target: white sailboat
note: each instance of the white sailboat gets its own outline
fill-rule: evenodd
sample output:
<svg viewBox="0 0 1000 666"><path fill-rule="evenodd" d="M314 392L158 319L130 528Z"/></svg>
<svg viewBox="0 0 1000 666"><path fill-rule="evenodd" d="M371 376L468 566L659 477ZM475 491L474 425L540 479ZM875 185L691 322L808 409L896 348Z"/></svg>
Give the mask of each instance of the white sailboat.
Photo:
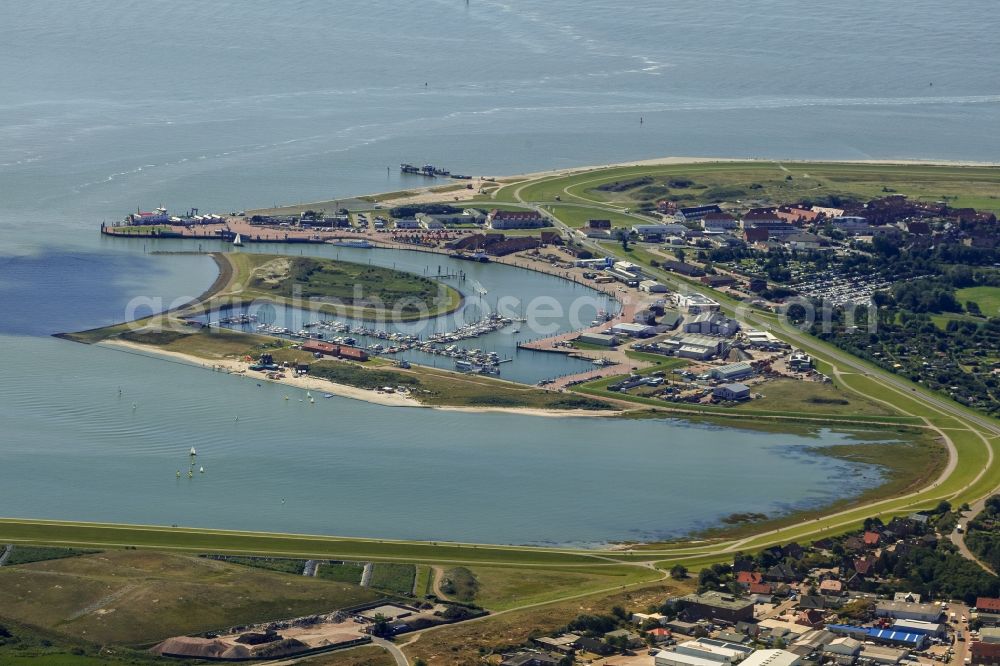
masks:
<svg viewBox="0 0 1000 666"><path fill-rule="evenodd" d="M192 446L190 450L190 455L192 456L196 456L197 454L195 447Z"/></svg>
<svg viewBox="0 0 1000 666"><path fill-rule="evenodd" d="M234 246L242 246L243 244L240 234L236 234L233 243Z"/></svg>

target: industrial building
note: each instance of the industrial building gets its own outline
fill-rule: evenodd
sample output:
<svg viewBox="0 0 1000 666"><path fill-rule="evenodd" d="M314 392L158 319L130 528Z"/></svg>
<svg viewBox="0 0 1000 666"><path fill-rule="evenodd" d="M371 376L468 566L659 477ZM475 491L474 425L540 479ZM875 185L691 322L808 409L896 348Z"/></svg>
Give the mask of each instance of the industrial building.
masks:
<svg viewBox="0 0 1000 666"><path fill-rule="evenodd" d="M713 388L713 396L723 400L736 401L748 400L751 396L751 391L749 387L740 383L729 383Z"/></svg>
<svg viewBox="0 0 1000 666"><path fill-rule="evenodd" d="M752 376L756 373L750 363L744 361L740 361L712 368L709 372L710 376L714 379L727 382L735 381Z"/></svg>
<svg viewBox="0 0 1000 666"><path fill-rule="evenodd" d="M709 335L720 335L728 337L734 335L739 331L740 325L736 320L727 317L718 312L701 312L693 317L684 324L684 331L688 333L695 333Z"/></svg>
<svg viewBox="0 0 1000 666"><path fill-rule="evenodd" d="M692 621L701 619L718 620L734 624L740 621L754 621L753 601L728 594L715 591L710 591L700 594L691 594L679 599L684 606L681 614L685 619Z"/></svg>
<svg viewBox="0 0 1000 666"><path fill-rule="evenodd" d="M635 338L653 337L656 333L656 327L637 323L616 323L611 328L612 333L618 335L623 335Z"/></svg>
<svg viewBox="0 0 1000 666"><path fill-rule="evenodd" d="M668 288L664 285L654 280L644 280L639 282L639 290L650 293L660 293L667 292Z"/></svg>
<svg viewBox="0 0 1000 666"><path fill-rule="evenodd" d="M578 341L582 343L600 346L613 347L618 344L618 339L616 335L604 333L583 332L578 338Z"/></svg>
<svg viewBox="0 0 1000 666"><path fill-rule="evenodd" d="M696 293L678 294L675 299L678 308L683 311L692 314L696 314L704 312L712 312L720 309L719 303L703 295Z"/></svg>
<svg viewBox="0 0 1000 666"><path fill-rule="evenodd" d="M801 660L799 656L789 651L781 649L763 649L756 651L748 657L741 663L745 666L799 666Z"/></svg>
<svg viewBox="0 0 1000 666"><path fill-rule="evenodd" d="M932 604L882 600L876 603L876 616L897 619L922 620L928 622L936 622L943 612L939 606Z"/></svg>
<svg viewBox="0 0 1000 666"><path fill-rule="evenodd" d="M676 646L673 650L677 653L698 657L715 661L720 664L737 664L753 652L753 648L734 643L708 638L700 638L692 641L687 641Z"/></svg>

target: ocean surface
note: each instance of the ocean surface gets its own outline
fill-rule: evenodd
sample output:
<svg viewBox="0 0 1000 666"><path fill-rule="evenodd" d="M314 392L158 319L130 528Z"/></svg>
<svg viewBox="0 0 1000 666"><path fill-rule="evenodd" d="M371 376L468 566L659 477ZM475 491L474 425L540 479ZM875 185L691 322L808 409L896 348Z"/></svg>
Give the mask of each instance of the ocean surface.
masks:
<svg viewBox="0 0 1000 666"><path fill-rule="evenodd" d="M737 510L775 513L855 494L879 472L812 454L811 447L843 441L836 433L775 436L668 421L620 423L390 409L334 398L309 409L277 398L278 389L130 354L66 343L49 335L119 321L135 309L164 307L202 292L215 279L215 264L203 256L157 254L154 244L101 238L96 227L142 206L219 212L425 185L398 173L399 162L431 163L462 173L492 175L674 155L835 159L903 158L994 161L1000 153L1000 53L995 48L994 3L977 0L950 6L920 0L906 3L764 1L743 7L715 1L636 2L432 0L420 3L300 0L290 3L54 0L42 3L0 2L0 349L5 357L0 377L0 515L156 522L346 534L504 542L582 543L683 533ZM191 444L205 451L207 475L178 483L173 475ZM512 290L529 297L559 290L551 282L511 278ZM399 260L418 272L427 257L403 252ZM508 280L487 275L493 298ZM527 379L556 370L538 366Z"/></svg>

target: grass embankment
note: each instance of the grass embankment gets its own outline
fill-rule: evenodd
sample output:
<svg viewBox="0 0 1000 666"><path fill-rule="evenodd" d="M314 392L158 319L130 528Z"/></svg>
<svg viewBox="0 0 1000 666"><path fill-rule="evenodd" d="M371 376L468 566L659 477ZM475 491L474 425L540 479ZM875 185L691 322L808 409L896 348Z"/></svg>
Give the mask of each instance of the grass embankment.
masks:
<svg viewBox="0 0 1000 666"><path fill-rule="evenodd" d="M323 258L245 253L226 253L218 257L232 268L228 281L193 311L213 310L220 306L262 300L294 305L302 308L335 315L367 319L409 321L450 312L461 306L462 298L460 292L443 283L418 275L381 267Z"/></svg>
<svg viewBox="0 0 1000 666"><path fill-rule="evenodd" d="M754 162L718 162L602 168L549 178L526 186L510 184L497 192L498 199L511 199L516 188L524 201L551 202L558 196L566 203L602 204L636 208L663 199L673 200L680 206L744 200L784 203L802 200L822 202L831 198L866 200L895 192L920 201L938 201L945 197L951 206L1000 211L1000 198L996 194L1000 181L1000 169L990 167L758 161Z"/></svg>
<svg viewBox="0 0 1000 666"><path fill-rule="evenodd" d="M328 611L379 598L379 593L357 586L281 574L183 555L131 550L112 550L99 554L0 568L0 598L4 599L0 615L67 636L100 644L144 645L174 635L202 632L233 625Z"/></svg>
<svg viewBox="0 0 1000 666"><path fill-rule="evenodd" d="M432 542L413 542L219 530L14 519L0 519L0 543L57 544L64 546L94 548L115 547L135 547L156 550L202 553L208 552L232 555L268 555L281 557L361 561L374 560L431 563L494 563L566 566L602 563L601 559L588 554L539 548Z"/></svg>

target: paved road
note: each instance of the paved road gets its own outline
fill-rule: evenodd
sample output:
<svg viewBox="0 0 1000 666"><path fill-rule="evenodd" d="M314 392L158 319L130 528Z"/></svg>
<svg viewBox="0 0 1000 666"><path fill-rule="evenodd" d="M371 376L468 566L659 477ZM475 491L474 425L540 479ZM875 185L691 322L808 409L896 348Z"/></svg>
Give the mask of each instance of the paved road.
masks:
<svg viewBox="0 0 1000 666"><path fill-rule="evenodd" d="M965 531L959 532L957 529L952 531L949 537L951 541L958 549L962 556L976 563L983 569L992 575L997 575L994 571L969 550L965 542L965 536L967 532L967 525L972 519L984 510L986 498L982 498L970 506L970 510L960 513L959 524L965 526Z"/></svg>
<svg viewBox="0 0 1000 666"><path fill-rule="evenodd" d="M396 645L389 641L381 638L373 638L372 643L387 650L395 659L397 666L410 666L406 656Z"/></svg>

